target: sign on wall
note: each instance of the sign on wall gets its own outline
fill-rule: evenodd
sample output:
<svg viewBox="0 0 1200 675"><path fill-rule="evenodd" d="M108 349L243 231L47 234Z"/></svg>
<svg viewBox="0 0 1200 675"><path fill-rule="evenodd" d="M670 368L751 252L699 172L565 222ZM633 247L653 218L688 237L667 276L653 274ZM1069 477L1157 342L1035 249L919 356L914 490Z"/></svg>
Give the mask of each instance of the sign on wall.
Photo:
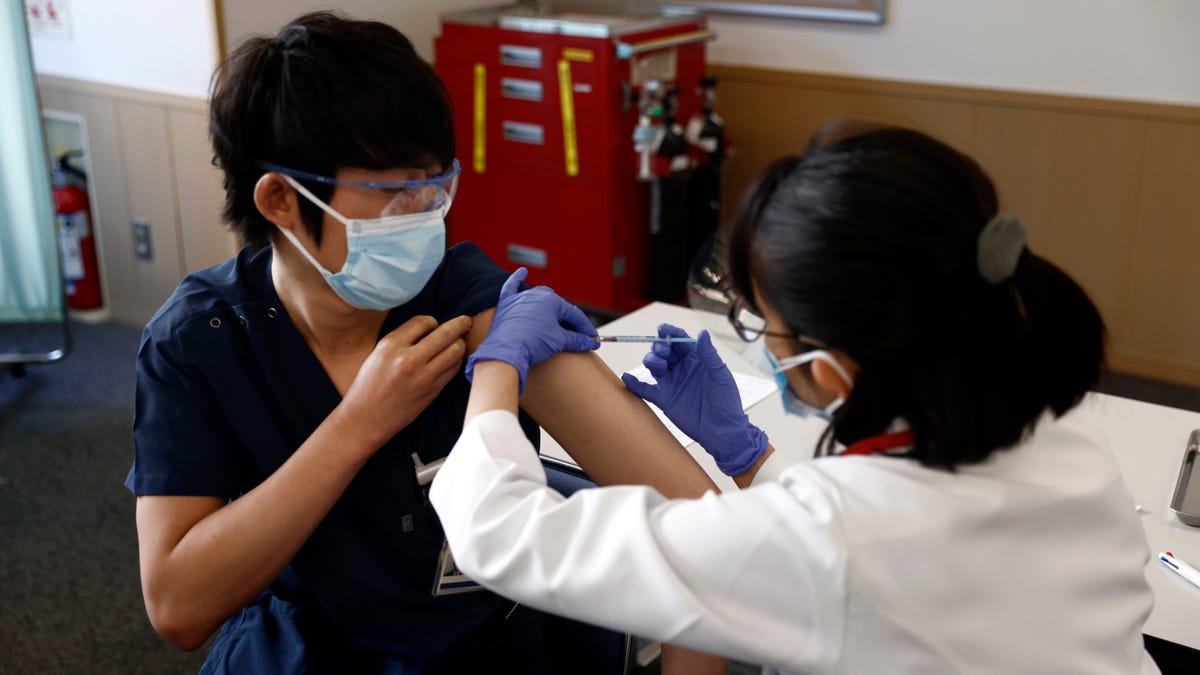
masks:
<svg viewBox="0 0 1200 675"><path fill-rule="evenodd" d="M72 37L68 0L24 0L25 16L31 35L64 38L68 39Z"/></svg>

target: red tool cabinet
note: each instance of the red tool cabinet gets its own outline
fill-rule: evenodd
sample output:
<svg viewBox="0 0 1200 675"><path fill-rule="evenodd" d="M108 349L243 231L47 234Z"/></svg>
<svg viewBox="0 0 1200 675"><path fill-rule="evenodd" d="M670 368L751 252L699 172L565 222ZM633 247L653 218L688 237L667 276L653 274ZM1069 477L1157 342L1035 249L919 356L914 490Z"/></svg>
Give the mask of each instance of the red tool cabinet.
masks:
<svg viewBox="0 0 1200 675"><path fill-rule="evenodd" d="M701 15L670 16L638 14L531 13L517 6L443 15L440 36L435 39L435 68L451 94L461 175L457 198L449 216L449 242L472 241L505 268L529 267L531 284L551 286L570 301L596 309L625 313L646 303L650 207L647 184L638 180L638 157L632 137L639 114L636 97L643 80L679 84L678 118L686 120L701 108L696 87L705 70L705 43L713 37Z"/></svg>

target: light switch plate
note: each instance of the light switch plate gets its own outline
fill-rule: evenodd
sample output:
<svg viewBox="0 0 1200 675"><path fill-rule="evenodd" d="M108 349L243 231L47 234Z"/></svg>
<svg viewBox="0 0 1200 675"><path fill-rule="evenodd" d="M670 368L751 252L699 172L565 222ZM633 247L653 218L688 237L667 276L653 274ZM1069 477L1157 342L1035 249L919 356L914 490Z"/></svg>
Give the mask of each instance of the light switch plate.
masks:
<svg viewBox="0 0 1200 675"><path fill-rule="evenodd" d="M140 218L133 218L132 223L134 250L136 257L143 260L149 261L153 259L150 225L148 220Z"/></svg>

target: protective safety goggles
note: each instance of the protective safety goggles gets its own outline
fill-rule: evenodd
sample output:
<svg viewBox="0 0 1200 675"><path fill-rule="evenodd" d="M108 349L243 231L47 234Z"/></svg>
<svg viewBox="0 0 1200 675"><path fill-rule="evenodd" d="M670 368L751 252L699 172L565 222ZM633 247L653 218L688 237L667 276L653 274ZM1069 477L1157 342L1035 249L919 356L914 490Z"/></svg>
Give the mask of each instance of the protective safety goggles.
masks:
<svg viewBox="0 0 1200 675"><path fill-rule="evenodd" d="M367 181L345 180L311 173L265 162L257 163L260 168L287 176L300 181L313 182L336 186L378 191L391 195L390 199L383 203L379 216L384 217L420 213L449 208L456 193L460 171L459 161L455 158L449 170L440 175L428 179L396 181Z"/></svg>
<svg viewBox="0 0 1200 675"><path fill-rule="evenodd" d="M744 296L738 295L730 305L728 319L738 336L746 342L752 342L764 335L799 340L798 336L790 333L775 332L766 330L767 322L746 300Z"/></svg>

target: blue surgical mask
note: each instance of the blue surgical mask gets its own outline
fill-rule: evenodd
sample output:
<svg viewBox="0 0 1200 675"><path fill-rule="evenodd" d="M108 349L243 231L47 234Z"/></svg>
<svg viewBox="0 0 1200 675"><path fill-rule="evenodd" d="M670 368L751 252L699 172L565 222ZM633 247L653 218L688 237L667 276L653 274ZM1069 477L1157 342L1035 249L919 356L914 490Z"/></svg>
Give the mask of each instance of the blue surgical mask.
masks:
<svg viewBox="0 0 1200 675"><path fill-rule="evenodd" d="M445 250L445 215L450 208L452 194L442 192L436 207L424 212L388 215L370 219L349 219L334 210L289 175L282 176L297 191L345 226L347 231L347 257L340 271L333 273L323 267L301 244L289 229L280 228L282 232L320 273L335 293L350 305L361 309L386 310L405 304L422 290L442 261Z"/></svg>
<svg viewBox="0 0 1200 675"><path fill-rule="evenodd" d="M793 367L816 360L821 360L832 366L848 385L853 386L853 380L839 362L825 350L816 349L780 360L776 359L769 349L764 345L763 350L769 368L768 372L773 375L781 396L784 409L786 413L803 417L815 417L831 422L834 413L845 401L840 396L826 407L822 408L804 401L796 395L790 386L785 371Z"/></svg>

